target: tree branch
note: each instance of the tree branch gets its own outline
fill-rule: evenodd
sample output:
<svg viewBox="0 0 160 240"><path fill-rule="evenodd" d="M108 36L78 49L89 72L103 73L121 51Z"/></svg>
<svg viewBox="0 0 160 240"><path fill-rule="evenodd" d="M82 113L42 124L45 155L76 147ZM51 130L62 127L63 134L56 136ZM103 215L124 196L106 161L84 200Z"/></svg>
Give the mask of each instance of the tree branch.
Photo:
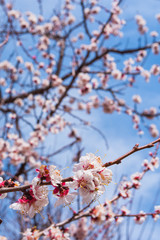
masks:
<svg viewBox="0 0 160 240"><path fill-rule="evenodd" d="M139 151L144 149L153 147L156 143L160 142L160 138L148 144L141 147L139 147L139 144L135 144L135 145L132 150L131 150L127 153L125 154L113 161L105 163L103 166L103 167L107 167L112 166L112 165L121 163L121 160L127 157L135 152Z"/></svg>
<svg viewBox="0 0 160 240"><path fill-rule="evenodd" d="M135 152L139 151L144 149L153 147L156 143L160 142L160 138L158 138L158 139L148 144L141 147L138 147L138 144L135 145L132 150L125 154L115 160L111 162L108 162L103 165L103 167L107 167L112 166L112 165L121 163L121 160L127 157ZM0 194L6 193L10 192L23 191L30 188L31 184L29 184L25 185L16 187L2 188L0 190ZM73 177L70 177L62 179L62 182L69 182L73 181ZM51 185L51 182L42 182L41 185Z"/></svg>

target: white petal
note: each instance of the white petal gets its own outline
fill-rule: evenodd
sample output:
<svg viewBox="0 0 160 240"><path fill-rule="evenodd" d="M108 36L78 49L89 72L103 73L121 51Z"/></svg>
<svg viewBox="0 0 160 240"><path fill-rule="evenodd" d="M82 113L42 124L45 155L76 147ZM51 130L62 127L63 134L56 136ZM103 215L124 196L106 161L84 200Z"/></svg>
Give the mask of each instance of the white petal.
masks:
<svg viewBox="0 0 160 240"><path fill-rule="evenodd" d="M0 195L0 199L4 199L7 195L7 193L2 194Z"/></svg>

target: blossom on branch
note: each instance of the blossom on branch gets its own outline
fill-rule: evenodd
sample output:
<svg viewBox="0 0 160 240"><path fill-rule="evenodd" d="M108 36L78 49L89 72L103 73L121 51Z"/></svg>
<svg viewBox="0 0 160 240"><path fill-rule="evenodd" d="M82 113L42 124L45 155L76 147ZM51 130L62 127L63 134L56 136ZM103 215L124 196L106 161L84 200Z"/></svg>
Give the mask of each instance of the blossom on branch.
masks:
<svg viewBox="0 0 160 240"><path fill-rule="evenodd" d="M51 164L48 168L46 165L41 165L39 169L36 169L37 173L38 171L38 175L37 177L42 180L46 180L46 182L50 182L50 180L53 186L57 186L58 183L61 183L62 178L60 174L60 171L58 170L56 170L56 166L52 165Z"/></svg>
<svg viewBox="0 0 160 240"><path fill-rule="evenodd" d="M143 211L139 211L141 212L134 218L135 222L135 223L140 224L142 224L146 219L146 215Z"/></svg>
<svg viewBox="0 0 160 240"><path fill-rule="evenodd" d="M64 228L63 232L62 230L59 229L61 228L55 227L52 226L52 227L48 229L43 232L44 236L43 235L43 240L53 239L56 240L70 240L69 235L69 234Z"/></svg>
<svg viewBox="0 0 160 240"><path fill-rule="evenodd" d="M0 176L0 189L4 187L5 188L13 187L18 186L19 186L19 183L17 181L15 182L10 179L8 180L3 180L2 176L1 178ZM0 199L2 199L6 197L7 195L7 193L3 193L5 194L0 194Z"/></svg>
<svg viewBox="0 0 160 240"><path fill-rule="evenodd" d="M22 215L27 215L31 218L33 218L36 213L41 213L39 212L43 209L42 208L48 205L48 194L47 187L45 186L40 186L34 185L34 181L36 182L34 179L32 189L28 190L28 191L26 190L23 195L17 202L10 205L10 209L11 208L15 210L19 210L20 211Z"/></svg>
<svg viewBox="0 0 160 240"><path fill-rule="evenodd" d="M79 163L75 165L73 170L75 174L74 174L72 183L70 183L70 186L76 190L79 189L79 192L83 199L83 203L88 203L95 199L103 193L104 193L105 189L104 185L108 185L111 182L112 178L112 171L103 167L102 168L102 163L101 159L93 154L89 153L91 154L86 154L86 156L81 157Z"/></svg>
<svg viewBox="0 0 160 240"><path fill-rule="evenodd" d="M39 230L36 229L36 227L31 228L33 229L27 228L26 230L23 234L23 236L22 240L30 240L34 239L38 240L39 238Z"/></svg>

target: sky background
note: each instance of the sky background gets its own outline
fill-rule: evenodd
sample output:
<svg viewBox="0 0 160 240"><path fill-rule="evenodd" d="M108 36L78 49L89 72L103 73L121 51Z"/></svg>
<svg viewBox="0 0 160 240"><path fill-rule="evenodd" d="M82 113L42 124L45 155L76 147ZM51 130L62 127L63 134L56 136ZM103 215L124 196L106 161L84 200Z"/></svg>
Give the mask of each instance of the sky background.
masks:
<svg viewBox="0 0 160 240"><path fill-rule="evenodd" d="M145 144L153 140L147 131L145 133L141 138L134 129L130 117L125 117L116 113L111 115L102 113L101 111L98 112L93 110L91 115L87 117L96 127L101 129L106 137L108 144L108 148L106 149L105 143L98 133L82 127L78 129L84 141L85 148L84 153L90 152L95 153L98 149L98 153L102 158L106 154L104 162L113 160L127 152L137 143L141 145ZM160 0L123 0L121 6L123 10L123 14L120 16L124 17L128 25L124 27L125 39L128 48L138 46L139 34L135 34L136 26L134 16L138 14L142 15L146 20L150 31L155 30L160 33L160 23L159 25L155 18L155 14L160 13ZM153 211L153 203L155 200L155 205L160 205L160 193L158 196L158 191L160 191L160 171L156 169L155 173L147 173L142 182L142 186L135 196L134 201L134 206L131 211L136 214L140 209L146 212ZM143 78L139 76L139 81L135 88L128 91L126 99L128 104L132 102L132 96L136 93L142 95L142 103L139 108L154 106L160 106L160 86L156 78L152 77L149 83L145 84ZM158 240L160 232L160 220L154 225L154 229L152 229L153 225L153 220L149 219L147 224L135 226L133 232L133 222L132 220L125 222L122 231L124 231L122 240L127 240L126 228L126 224L129 224L132 234L128 240ZM113 173L113 181L117 184L122 175L124 176L128 176L140 170L142 161L146 158L148 158L148 150L144 150L143 152L138 152L124 160L120 165L112 167ZM36 0L15 0L15 9L22 11L20 12L31 11L38 13L39 11ZM44 15L47 17L52 14L51 7L57 6L57 9L61 1L55 0L45 0L44 9ZM115 187L114 183L106 188L106 195L102 197L102 200L111 198ZM152 64L160 62L160 55L149 58L145 64L146 68ZM56 140L57 147L61 145L62 138L61 134ZM70 152L68 150L63 158L66 163L70 156ZM101 1L106 5L110 5L110 1L105 1ZM160 127L159 120L157 120L157 126ZM66 170L66 175L70 173L70 170ZM142 35L142 44L144 40ZM65 144L65 139L63 141Z"/></svg>

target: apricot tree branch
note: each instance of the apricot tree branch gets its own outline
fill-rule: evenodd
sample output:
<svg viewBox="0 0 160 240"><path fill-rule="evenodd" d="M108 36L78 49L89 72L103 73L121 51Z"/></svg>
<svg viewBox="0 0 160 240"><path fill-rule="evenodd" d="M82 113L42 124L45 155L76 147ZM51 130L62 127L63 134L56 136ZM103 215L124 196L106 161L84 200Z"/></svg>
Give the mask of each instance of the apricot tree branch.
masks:
<svg viewBox="0 0 160 240"><path fill-rule="evenodd" d="M144 149L153 147L156 143L160 142L160 138L158 138L158 139L152 142L141 147L139 147L139 144L135 144L135 145L129 152L125 154L113 161L108 162L103 165L103 167L107 167L111 166L115 164L120 164L122 159L123 159L127 157L135 152L139 151Z"/></svg>
<svg viewBox="0 0 160 240"><path fill-rule="evenodd" d="M53 227L65 227L63 226L73 221L75 221L83 217L92 217L91 211L93 210L90 209L85 212L80 213L80 214L78 213L72 216L72 217L65 220L57 224L53 224L48 227L49 228L42 230L44 231L39 232L39 236L43 235L44 234L43 232L52 228ZM142 217L149 216L153 217L157 215L160 215L160 213L153 212L151 213L146 213L130 214L114 214L113 217L115 220L120 217L140 217L138 218Z"/></svg>
<svg viewBox="0 0 160 240"><path fill-rule="evenodd" d="M125 154L113 161L105 163L103 166L103 167L107 167L112 166L112 165L121 163L121 160L127 157L135 152L139 151L144 149L153 147L156 143L160 142L160 138L158 138L158 139L152 142L141 147L137 147L140 145L137 144L134 146L132 150ZM25 190L30 188L31 184L29 184L25 185L16 187L2 188L0 190L0 194L11 192L21 191L23 192ZM69 182L73 181L73 177L70 177L62 179L62 182ZM51 185L51 182L43 182L39 185Z"/></svg>

